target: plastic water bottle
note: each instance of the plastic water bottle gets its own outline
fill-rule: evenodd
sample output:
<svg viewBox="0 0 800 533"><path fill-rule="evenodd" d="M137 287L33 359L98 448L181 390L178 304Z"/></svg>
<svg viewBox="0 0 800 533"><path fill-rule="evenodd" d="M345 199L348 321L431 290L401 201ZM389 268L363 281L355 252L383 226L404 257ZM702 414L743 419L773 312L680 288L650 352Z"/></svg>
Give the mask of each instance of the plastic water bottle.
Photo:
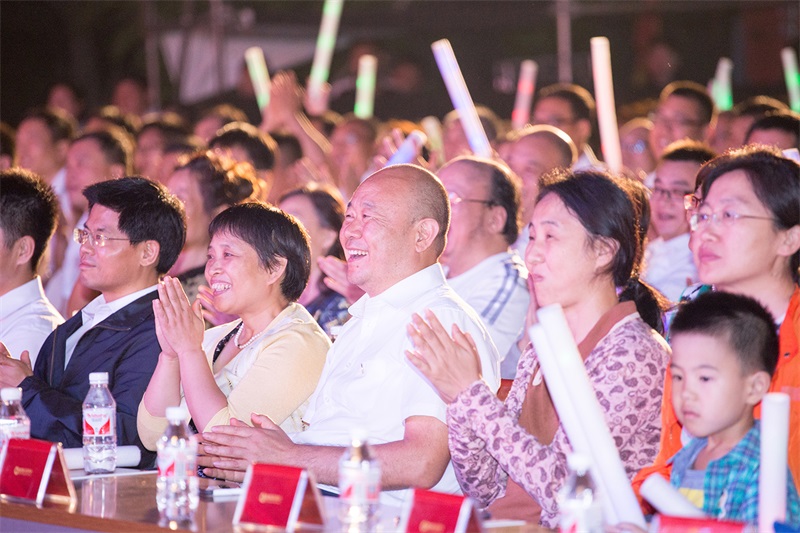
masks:
<svg viewBox="0 0 800 533"><path fill-rule="evenodd" d="M560 514L560 533L602 533L604 529L602 507L595 485L589 472L591 461L587 456L575 453L568 456L568 464L570 473L566 483L559 493L558 497Z"/></svg>
<svg viewBox="0 0 800 533"><path fill-rule="evenodd" d="M21 404L22 389L16 387L0 388L0 449L8 439L30 439L30 420L26 414Z"/></svg>
<svg viewBox="0 0 800 533"><path fill-rule="evenodd" d="M165 520L179 522L191 522L199 502L199 482L196 469L198 444L196 436L189 431L186 421L189 415L184 407L170 407L165 411L169 424L164 434L157 443L157 465L158 469L157 488L157 507Z"/></svg>
<svg viewBox="0 0 800 533"><path fill-rule="evenodd" d="M380 465L374 456L363 434L355 433L352 438L351 445L344 453L339 463L339 519L343 530L353 532L374 530L378 515L381 485L381 470Z"/></svg>
<svg viewBox="0 0 800 533"><path fill-rule="evenodd" d="M83 445L84 469L87 474L106 473L113 473L116 467L116 403L108 388L108 372L95 372L89 374L90 388L83 405Z"/></svg>

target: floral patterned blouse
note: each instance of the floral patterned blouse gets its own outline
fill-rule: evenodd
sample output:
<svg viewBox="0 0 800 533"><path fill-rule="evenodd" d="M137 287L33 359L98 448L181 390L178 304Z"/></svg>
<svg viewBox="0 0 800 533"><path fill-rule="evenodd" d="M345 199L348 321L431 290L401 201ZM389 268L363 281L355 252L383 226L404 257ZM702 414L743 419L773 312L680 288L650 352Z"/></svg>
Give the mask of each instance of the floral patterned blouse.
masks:
<svg viewBox="0 0 800 533"><path fill-rule="evenodd" d="M477 381L461 393L448 408L449 446L455 471L462 489L484 507L505 493L508 475L542 506L541 524L547 527L558 527L557 494L567 475L566 457L572 451L569 441L552 405L526 405L526 411L538 413L538 439L525 429L519 418L524 402L547 404L549 399L534 349L530 345L520 359L516 378L505 403L501 402L483 381ZM660 410L664 376L670 353L667 342L639 318L631 301L616 306L603 317L579 346L589 378L592 383L629 478L633 477L639 469L652 463L658 450L661 427ZM545 421L550 410L552 423Z"/></svg>

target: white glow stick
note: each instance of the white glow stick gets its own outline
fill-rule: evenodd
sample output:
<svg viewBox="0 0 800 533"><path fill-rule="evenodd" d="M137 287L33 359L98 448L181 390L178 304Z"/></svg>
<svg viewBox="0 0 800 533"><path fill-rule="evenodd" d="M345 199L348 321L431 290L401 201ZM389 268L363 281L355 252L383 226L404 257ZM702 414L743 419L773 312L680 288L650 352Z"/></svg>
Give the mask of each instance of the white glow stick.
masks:
<svg viewBox="0 0 800 533"><path fill-rule="evenodd" d="M443 151L442 128L439 119L433 116L426 116L421 121L421 125L427 136L429 145L431 150L431 155L436 158L433 162L437 167L445 162L443 160L444 155Z"/></svg>
<svg viewBox="0 0 800 533"><path fill-rule="evenodd" d="M712 82L712 87L711 94L715 104L720 111L726 111L732 109L733 105L733 98L731 76L733 68L733 63L729 58L721 57L718 62L715 76Z"/></svg>
<svg viewBox="0 0 800 533"><path fill-rule="evenodd" d="M446 86L454 107L458 112L459 118L470 146L475 155L491 158L493 154L492 149L481 123L450 43L446 38L433 43L432 48L437 64Z"/></svg>
<svg viewBox="0 0 800 533"><path fill-rule="evenodd" d="M607 37L595 37L590 40L595 96L600 134L602 151L606 165L613 172L620 172L623 168L621 151L615 106L611 66L610 45Z"/></svg>
<svg viewBox="0 0 800 533"><path fill-rule="evenodd" d="M789 428L790 398L786 393L768 393L763 399L761 405L761 431L760 454L759 487L759 531L763 533L774 532L774 521L784 522L786 517L787 471Z"/></svg>
<svg viewBox="0 0 800 533"><path fill-rule="evenodd" d="M646 529L644 517L639 506L619 455L617 447L606 423L606 418L598 401L579 352L560 305L554 304L538 309L537 314L540 324L544 327L564 382L570 384L568 392L583 430L591 439L590 453L598 473L595 479L605 488L604 497L610 499L614 512L605 516L609 524L615 525L621 522L629 522Z"/></svg>
<svg viewBox="0 0 800 533"><path fill-rule="evenodd" d="M367 119L372 118L373 114L376 82L377 70L377 58L373 55L365 54L359 57L359 65L356 83L356 97L354 109L355 116L361 119Z"/></svg>
<svg viewBox="0 0 800 533"><path fill-rule="evenodd" d="M323 104L318 101L325 96L323 85L328 81L332 56L334 52L339 24L344 0L325 0L322 18L308 84L309 97L315 104L315 108ZM327 108L327 102L325 102L322 111Z"/></svg>
<svg viewBox="0 0 800 533"><path fill-rule="evenodd" d="M141 451L137 446L131 445L117 446L116 467L120 468L127 467L135 467L141 462ZM84 468L83 452L83 448L65 448L63 451L68 470L76 470Z"/></svg>
<svg viewBox="0 0 800 533"><path fill-rule="evenodd" d="M701 518L705 516L701 509L696 507L665 479L661 475L656 473L649 476L641 486L640 493L659 513L672 516L692 518Z"/></svg>
<svg viewBox="0 0 800 533"><path fill-rule="evenodd" d="M425 133L419 130L413 130L406 138L387 162L386 166L397 164L413 163L421 152L422 148L427 141L427 137Z"/></svg>
<svg viewBox="0 0 800 533"><path fill-rule="evenodd" d="M271 83L263 51L260 47L251 47L246 50L245 55L246 62L251 81L255 91L259 109L263 112L269 103Z"/></svg>
<svg viewBox="0 0 800 533"><path fill-rule="evenodd" d="M530 122L530 118L531 106L535 90L536 78L538 70L538 66L536 62L532 60L526 60L521 62L514 109L512 113L512 129L520 129Z"/></svg>
<svg viewBox="0 0 800 533"><path fill-rule="evenodd" d="M798 61L797 54L794 49L790 47L785 47L781 52L782 61L790 108L796 112L800 112L800 72L798 72Z"/></svg>
<svg viewBox="0 0 800 533"><path fill-rule="evenodd" d="M610 498L605 496L607 488L603 484L603 480L592 455L590 440L581 423L574 404L570 396L569 387L558 367L557 356L553 351L546 331L541 324L533 324L529 330L529 337L535 348L540 368L546 382L549 394L557 411L560 423L564 428L573 451L587 456L592 459L591 470L592 477L603 495L601 498L606 522L610 522L616 514Z"/></svg>

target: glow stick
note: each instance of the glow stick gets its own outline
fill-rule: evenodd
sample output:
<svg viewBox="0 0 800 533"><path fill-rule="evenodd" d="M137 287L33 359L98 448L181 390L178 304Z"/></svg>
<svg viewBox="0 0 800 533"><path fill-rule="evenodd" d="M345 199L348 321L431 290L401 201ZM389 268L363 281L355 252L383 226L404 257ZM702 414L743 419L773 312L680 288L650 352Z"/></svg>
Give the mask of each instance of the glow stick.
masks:
<svg viewBox="0 0 800 533"><path fill-rule="evenodd" d="M427 136L429 145L431 150L431 155L436 159L432 162L437 166L438 166L444 163L443 158L444 157L442 135L442 128L439 119L433 116L427 116L421 120L421 125Z"/></svg>
<svg viewBox="0 0 800 533"><path fill-rule="evenodd" d="M374 55L365 54L359 57L359 63L358 74L356 82L356 97L354 111L355 116L361 119L370 119L373 115L377 69L377 59Z"/></svg>
<svg viewBox="0 0 800 533"><path fill-rule="evenodd" d="M640 490L641 494L659 513L672 516L692 518L700 518L705 517L704 513L700 509L696 507L665 479L661 475L656 473L649 476L642 485Z"/></svg>
<svg viewBox="0 0 800 533"><path fill-rule="evenodd" d="M729 58L723 57L719 59L714 79L711 84L711 95L718 110L725 111L732 109L733 105L733 98L731 82L731 75L733 67L733 63Z"/></svg>
<svg viewBox="0 0 800 533"><path fill-rule="evenodd" d="M324 97L324 84L328 81L331 61L334 49L344 0L325 0L322 18L308 84L309 98L314 102L321 105L319 100ZM327 103L324 103L322 111L327 110Z"/></svg>
<svg viewBox="0 0 800 533"><path fill-rule="evenodd" d="M427 140L426 134L419 130L413 130L406 138L387 162L386 166L397 164L410 163L414 162L420 153L422 148Z"/></svg>
<svg viewBox="0 0 800 533"><path fill-rule="evenodd" d="M607 37L595 37L590 40L593 73L595 96L602 151L606 165L613 172L620 172L623 168L621 151L615 106L611 66L610 45Z"/></svg>
<svg viewBox="0 0 800 533"><path fill-rule="evenodd" d="M785 47L781 52L782 61L786 86L791 110L796 112L800 112L800 74L798 71L798 61L797 54L794 49L790 47Z"/></svg>
<svg viewBox="0 0 800 533"><path fill-rule="evenodd" d="M446 86L454 107L458 111L460 122L464 130L471 149L476 155L489 158L493 155L492 149L481 123L450 43L446 38L433 43L432 48L437 64Z"/></svg>
<svg viewBox="0 0 800 533"><path fill-rule="evenodd" d="M514 109L512 113L512 129L522 129L530 120L531 105L535 88L538 66L536 62L531 60L524 60L521 64Z"/></svg>
<svg viewBox="0 0 800 533"><path fill-rule="evenodd" d="M259 109L263 112L269 103L271 83L263 52L260 47L251 47L246 50L245 57L251 81L255 91Z"/></svg>
<svg viewBox="0 0 800 533"><path fill-rule="evenodd" d="M135 467L141 462L141 451L136 445L125 445L117 447L116 467L120 468L127 467ZM76 470L84 468L83 455L83 448L65 448L63 451L68 470Z"/></svg>
<svg viewBox="0 0 800 533"><path fill-rule="evenodd" d="M541 324L533 324L529 330L529 337L535 348L539 365L544 376L554 406L556 407L560 423L564 428L573 451L583 454L592 459L592 463L590 468L593 480L604 495L607 488L603 486L603 481L592 454L590 440L582 425L569 392L569 387L558 367L557 356L553 351L546 331ZM610 522L616 514L610 498L604 496L601 500L603 506L606 522Z"/></svg>
<svg viewBox="0 0 800 533"><path fill-rule="evenodd" d="M784 522L786 517L787 471L789 428L790 398L786 393L768 393L763 399L761 405L761 430L759 484L759 532L768 533L774 531L774 521Z"/></svg>
<svg viewBox="0 0 800 533"><path fill-rule="evenodd" d="M596 397L594 389L587 375L583 360L579 352L560 305L556 304L540 308L537 312L538 321L545 329L563 380L569 384L568 393L572 401L582 429L591 440L590 454L599 474L594 478L604 489L604 497L610 500L613 512L606 515L608 523L615 525L621 522L629 522L646 529L645 521L620 458L618 450L606 422L606 417Z"/></svg>

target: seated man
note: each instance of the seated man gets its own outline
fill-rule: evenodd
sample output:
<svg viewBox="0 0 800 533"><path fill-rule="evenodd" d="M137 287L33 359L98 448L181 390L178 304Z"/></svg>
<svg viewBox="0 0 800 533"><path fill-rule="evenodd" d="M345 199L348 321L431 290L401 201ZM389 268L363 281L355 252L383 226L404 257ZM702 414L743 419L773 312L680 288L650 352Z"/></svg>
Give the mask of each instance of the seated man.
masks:
<svg viewBox="0 0 800 533"><path fill-rule="evenodd" d="M135 444L142 449L141 467L151 467L155 455L145 450L138 437L135 420L138 407L156 365L160 350L156 335L152 301L158 298L156 287L160 276L169 270L181 250L185 237L185 219L180 202L162 186L141 177L129 177L90 185L84 192L89 204L89 215L84 228L76 230L75 237L81 244L80 282L102 294L49 335L41 349L34 370L23 361L0 356L0 386L23 388L23 406L31 420L31 437L62 442L66 448L82 446L82 403L89 389L89 373L94 372L109 372L109 389L117 402L117 439L119 445Z"/></svg>
<svg viewBox="0 0 800 533"><path fill-rule="evenodd" d="M748 132L746 138L746 144L756 143L775 146L781 150L796 149L800 149L800 114L790 111L777 112L770 113L755 121Z"/></svg>
<svg viewBox="0 0 800 533"><path fill-rule="evenodd" d="M501 358L501 378L514 379L520 352L516 342L521 336L530 299L526 283L528 272L521 258L508 248L517 240L519 232L520 187L518 177L505 165L492 161L469 156L455 159L439 170L438 174L449 195L451 206L451 223L441 261L447 269L448 284L481 315Z"/></svg>
<svg viewBox="0 0 800 533"><path fill-rule="evenodd" d="M35 356L50 333L64 321L62 317L45 296L41 280L37 273L49 241L55 230L59 210L58 201L51 187L45 184L43 180L31 172L16 168L0 172L0 277L0 340L11 354L18 356L25 350Z"/></svg>
<svg viewBox="0 0 800 533"><path fill-rule="evenodd" d="M440 181L428 171L413 165L394 165L376 172L359 186L349 204L340 237L346 255L348 280L367 293L349 309L353 317L346 323L330 351L318 385L310 400L304 420L307 430L288 436L266 417L255 414L251 418L255 428L242 425L217 426L202 436L207 456L199 458L206 474L240 480L251 461L292 465L310 469L318 481L334 491L338 478L338 462L350 440L350 432L355 428L363 428L382 466L382 483L385 502L399 504L410 487L422 487L444 492L460 492L449 459L445 406L427 380L418 373L404 354L413 347L407 330L412 315L430 309L448 329L454 324L471 333L480 354L484 379L494 391L498 385L497 352L478 316L448 286L437 260L444 248L450 216L446 192Z"/></svg>
<svg viewBox="0 0 800 533"><path fill-rule="evenodd" d="M697 280L697 270L689 247L690 229L689 222L684 206L684 196L692 193L697 189L696 176L701 166L716 155L706 144L695 141L685 140L675 142L668 146L659 159L655 172L655 180L650 199L651 223L658 237L646 244L644 266L641 277L649 284L658 290L671 301L677 302L685 288Z"/></svg>

